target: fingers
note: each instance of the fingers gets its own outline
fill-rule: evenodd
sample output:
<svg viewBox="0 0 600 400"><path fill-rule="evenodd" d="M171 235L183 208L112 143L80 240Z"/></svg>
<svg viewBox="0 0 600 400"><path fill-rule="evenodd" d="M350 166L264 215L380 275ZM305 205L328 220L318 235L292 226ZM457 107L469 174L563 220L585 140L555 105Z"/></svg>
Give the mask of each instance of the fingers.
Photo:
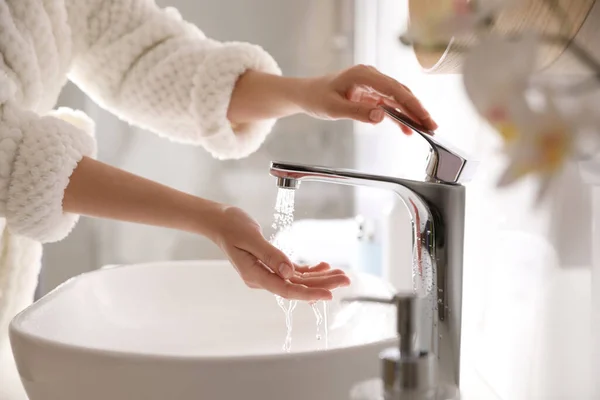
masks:
<svg viewBox="0 0 600 400"><path fill-rule="evenodd" d="M313 267L302 266L302 267L297 266L295 276L289 279L291 282L304 285L310 287L319 287L332 290L336 288L350 285L351 282L349 277L341 269L331 269L330 265L326 263L321 263Z"/></svg>
<svg viewBox="0 0 600 400"><path fill-rule="evenodd" d="M287 299L291 299L307 301L327 300L331 300L333 296L331 292L325 288L321 287L309 287L299 283L283 280L276 275L267 271L265 271L258 274L256 283L260 285L262 288Z"/></svg>
<svg viewBox="0 0 600 400"><path fill-rule="evenodd" d="M295 272L294 277L317 277L339 275L347 275L344 271L340 269L331 269L331 266L327 263L322 262L314 266L295 266Z"/></svg>
<svg viewBox="0 0 600 400"><path fill-rule="evenodd" d="M410 118L415 121L418 121L418 118L408 110L407 110L398 103L392 99L383 98L383 103L389 106L400 110ZM413 132L412 129L394 119L391 120L397 124L406 135L412 135Z"/></svg>
<svg viewBox="0 0 600 400"><path fill-rule="evenodd" d="M284 279L290 279L294 274L294 265L284 253L269 242L261 235L256 235L253 239L246 247L239 250L247 251L253 255L275 273Z"/></svg>
<svg viewBox="0 0 600 400"><path fill-rule="evenodd" d="M396 121L392 121L397 124L404 134L409 135L410 135L413 133L412 130L403 124Z"/></svg>
<svg viewBox="0 0 600 400"><path fill-rule="evenodd" d="M336 98L334 111L334 116L342 118L349 118L362 122L376 124L381 122L384 118L384 112L376 105L370 104L367 102L356 102L341 98Z"/></svg>
<svg viewBox="0 0 600 400"><path fill-rule="evenodd" d="M331 266L327 263L321 262L323 263L320 263L315 266L297 266L295 267L295 271L299 273L305 273L314 272L327 271L331 269Z"/></svg>
<svg viewBox="0 0 600 400"><path fill-rule="evenodd" d="M373 110L376 110L379 104L384 103L393 107L401 109L410 117L416 120L418 120L399 104L392 99L387 98L363 86L358 85L354 85L346 95L347 99L353 102L369 104L373 106ZM402 132L408 135L412 134L412 130L403 124L393 120L400 128ZM383 118L379 119L377 116L375 120L364 121L362 122L379 123ZM405 89L410 91L406 86Z"/></svg>
<svg viewBox="0 0 600 400"><path fill-rule="evenodd" d="M341 118L349 118L363 122L375 124L380 122L384 119L384 114L377 105L381 103L381 95L374 92L364 85L354 85L347 92L345 98L335 98L337 107L333 110L335 115Z"/></svg>
<svg viewBox="0 0 600 400"><path fill-rule="evenodd" d="M361 85L353 85L352 87L346 94L347 99L354 102L359 102L366 103L370 104L374 106L378 105L381 101L381 95L372 91L368 87Z"/></svg>
<svg viewBox="0 0 600 400"><path fill-rule="evenodd" d="M329 275L308 277L304 276L295 276L290 279L290 282L302 285L313 288L334 289L336 288L350 285L350 279L344 274L339 274L335 275Z"/></svg>
<svg viewBox="0 0 600 400"><path fill-rule="evenodd" d="M356 84L365 85L370 87L384 95L392 97L396 101L405 109L416 117L426 127L433 130L437 129L437 125L433 120L428 112L409 89L392 78L383 74L374 68L366 66L355 67L352 73L356 74L353 80Z"/></svg>
<svg viewBox="0 0 600 400"><path fill-rule="evenodd" d="M297 272L294 274L294 278L301 277L307 278L332 276L341 275L346 276L345 272L339 269L332 270L330 269L326 271L311 272L299 273Z"/></svg>
<svg viewBox="0 0 600 400"><path fill-rule="evenodd" d="M231 262L235 265L241 277L249 288L261 288L287 299L309 301L328 300L332 299L332 293L325 288L317 287L308 287L304 285L284 280L278 275L268 269L263 263L250 253L236 248L232 251L228 252Z"/></svg>
<svg viewBox="0 0 600 400"><path fill-rule="evenodd" d="M381 101L385 104L389 106L400 110L406 115L414 121L417 122L419 121L419 118L415 115L409 110L408 110L400 104L395 101L392 99L390 99L385 98Z"/></svg>

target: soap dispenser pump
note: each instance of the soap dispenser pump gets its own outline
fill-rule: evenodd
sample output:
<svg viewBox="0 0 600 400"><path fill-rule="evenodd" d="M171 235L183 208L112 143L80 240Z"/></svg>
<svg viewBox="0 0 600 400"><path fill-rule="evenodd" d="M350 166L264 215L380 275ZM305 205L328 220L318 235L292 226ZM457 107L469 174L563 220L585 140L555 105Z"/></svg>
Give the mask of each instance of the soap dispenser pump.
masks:
<svg viewBox="0 0 600 400"><path fill-rule="evenodd" d="M351 394L350 400L460 400L458 388L450 385L439 385L437 381L437 360L434 355L422 351L419 342L419 317L421 313L421 301L415 294L398 294L390 299L383 299L368 297L358 297L345 300L352 301L378 303L395 305L397 309L397 333L399 337L399 345L385 350L380 353L381 367L381 378L360 383L353 388Z"/></svg>

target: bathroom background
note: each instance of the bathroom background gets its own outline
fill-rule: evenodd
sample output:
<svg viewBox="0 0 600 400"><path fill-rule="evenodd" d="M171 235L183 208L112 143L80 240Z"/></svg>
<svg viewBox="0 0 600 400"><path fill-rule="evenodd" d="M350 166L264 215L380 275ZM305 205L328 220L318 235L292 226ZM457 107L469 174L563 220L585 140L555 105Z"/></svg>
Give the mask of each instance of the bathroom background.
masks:
<svg viewBox="0 0 600 400"><path fill-rule="evenodd" d="M286 75L306 76L327 73L358 63L370 64L408 85L422 100L441 127L439 134L471 153L481 162L476 179L468 185L465 263L463 344L472 365L502 400L587 398L592 382L587 356L591 346L590 311L592 255L592 192L582 181L576 164L569 166L557 184L553 198L544 204L534 204L535 184L527 180L508 189L498 190L494 185L506 161L498 153L499 138L476 116L464 93L459 75L430 76L422 73L411 51L400 46L397 38L407 24L407 1L392 0L218 0L160 0L160 5L177 7L185 18L199 26L207 35L220 40L241 40L260 44L277 59ZM260 151L244 160L223 162L212 159L203 149L175 144L127 125L97 107L74 87L69 86L60 104L83 110L96 120L100 160L193 194L242 207L259 221L267 232L272 220L276 189L268 170L269 162L276 159L359 169L370 172L420 178L428 148L418 137L406 137L388 121L376 127L344 121L317 121L301 116L281 120ZM38 294L43 294L70 277L105 265L161 260L222 258L217 248L201 237L163 229L83 218L73 234L62 242L47 246ZM297 192L297 219L346 220L360 214L379 228L383 211L394 199L374 190L310 183ZM355 267L381 261L380 233L376 228L369 247L342 228L349 225L330 221L326 232L339 232L338 241L311 247L309 257L332 256L331 249L336 249L335 259ZM405 260L397 260L398 268L410 268L408 252ZM402 247L410 251L409 241Z"/></svg>

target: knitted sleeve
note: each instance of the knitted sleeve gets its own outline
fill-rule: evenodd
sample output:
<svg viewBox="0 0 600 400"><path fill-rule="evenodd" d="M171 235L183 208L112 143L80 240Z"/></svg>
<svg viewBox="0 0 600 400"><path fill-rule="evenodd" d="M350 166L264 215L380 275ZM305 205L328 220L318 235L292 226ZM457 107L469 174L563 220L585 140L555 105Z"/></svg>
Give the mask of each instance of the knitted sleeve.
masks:
<svg viewBox="0 0 600 400"><path fill-rule="evenodd" d="M239 76L249 69L275 74L282 73L273 58L259 46L236 42L223 43L207 38L199 29L183 20L175 9L160 9L153 0L90 0L85 2L72 0L69 12L75 31L84 32L85 43L75 56L74 63L69 77L97 103L128 122L179 142L202 145L214 156L222 159L243 157L257 150L276 121L269 120L232 127L226 116L232 91ZM87 21L85 26L77 22L82 20Z"/></svg>
<svg viewBox="0 0 600 400"><path fill-rule="evenodd" d="M6 218L8 228L11 232L42 242L51 242L61 240L72 230L78 219L77 215L63 212L62 207L63 196L71 175L82 156L95 156L95 142L92 136L93 123L82 114L61 109L48 116L41 117L34 113L22 110L8 102L0 104L0 217Z"/></svg>

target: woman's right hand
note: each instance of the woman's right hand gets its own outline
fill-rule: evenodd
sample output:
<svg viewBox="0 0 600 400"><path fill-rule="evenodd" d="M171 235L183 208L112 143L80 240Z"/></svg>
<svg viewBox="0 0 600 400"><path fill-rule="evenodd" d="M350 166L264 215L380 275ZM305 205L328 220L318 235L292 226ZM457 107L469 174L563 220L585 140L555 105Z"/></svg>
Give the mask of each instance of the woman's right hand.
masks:
<svg viewBox="0 0 600 400"><path fill-rule="evenodd" d="M222 249L248 287L253 288L263 289L287 299L293 299L309 301L328 300L332 298L332 290L339 287L350 285L350 280L342 270L332 270L328 264L322 263L312 267L294 265L285 254L266 240L262 234L260 225L240 208L224 206L222 211L212 220L209 237Z"/></svg>
<svg viewBox="0 0 600 400"><path fill-rule="evenodd" d="M159 226L190 232L208 237L222 249L247 285L253 288L261 288L285 298L311 301L331 299L331 290L350 283L348 278L341 270L332 270L328 264L320 264L312 268L293 265L286 255L263 238L259 224L239 208L230 207L178 191L160 184L115 168L84 156L71 176L63 200L63 208L65 212Z"/></svg>

